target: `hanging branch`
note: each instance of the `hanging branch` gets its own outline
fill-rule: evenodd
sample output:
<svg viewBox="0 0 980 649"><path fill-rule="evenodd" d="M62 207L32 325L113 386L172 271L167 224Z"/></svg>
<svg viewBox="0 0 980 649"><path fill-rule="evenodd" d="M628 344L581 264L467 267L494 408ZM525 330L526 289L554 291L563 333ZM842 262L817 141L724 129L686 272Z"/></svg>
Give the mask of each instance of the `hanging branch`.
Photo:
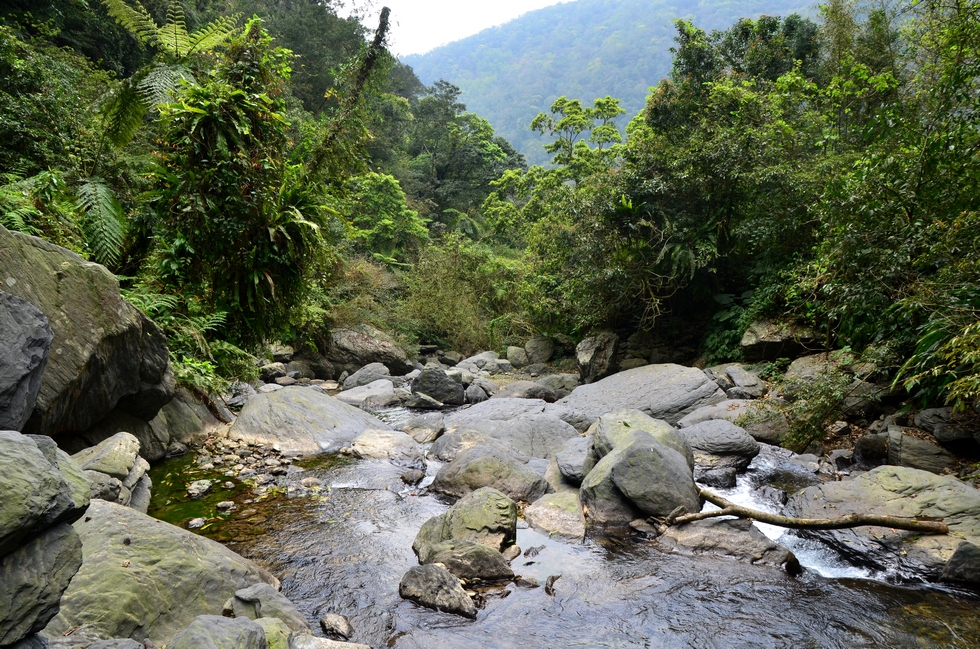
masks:
<svg viewBox="0 0 980 649"><path fill-rule="evenodd" d="M381 12L380 21L374 37L346 95L343 99L339 110L328 126L327 130L310 163L309 169L310 175L316 175L322 168L328 155L332 150L344 126L353 116L361 97L363 90L373 71L386 52L384 44L389 26L390 9L384 6Z"/></svg>
<svg viewBox="0 0 980 649"><path fill-rule="evenodd" d="M729 516L750 519L780 527L796 529L844 529L869 525L886 527L929 534L946 535L949 527L941 521L932 521L873 514L850 514L834 519L809 519L789 517L751 509L733 503L702 488L699 493L705 500L714 504L722 509L718 510L668 517L667 524L678 525L714 517Z"/></svg>

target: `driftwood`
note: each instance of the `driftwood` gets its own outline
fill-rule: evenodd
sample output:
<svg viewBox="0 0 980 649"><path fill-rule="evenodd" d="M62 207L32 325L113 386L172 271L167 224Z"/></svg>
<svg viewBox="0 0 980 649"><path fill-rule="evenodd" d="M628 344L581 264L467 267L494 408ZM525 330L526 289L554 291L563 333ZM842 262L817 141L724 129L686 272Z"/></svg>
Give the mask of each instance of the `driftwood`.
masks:
<svg viewBox="0 0 980 649"><path fill-rule="evenodd" d="M668 525L678 525L714 517L729 516L750 519L780 527L796 529L844 529L869 525L878 526L923 533L943 535L948 533L948 527L944 522L938 521L869 514L850 514L834 519L808 519L788 517L755 510L735 504L705 489L701 489L700 494L707 501L717 505L721 509L691 514L671 515L666 521Z"/></svg>

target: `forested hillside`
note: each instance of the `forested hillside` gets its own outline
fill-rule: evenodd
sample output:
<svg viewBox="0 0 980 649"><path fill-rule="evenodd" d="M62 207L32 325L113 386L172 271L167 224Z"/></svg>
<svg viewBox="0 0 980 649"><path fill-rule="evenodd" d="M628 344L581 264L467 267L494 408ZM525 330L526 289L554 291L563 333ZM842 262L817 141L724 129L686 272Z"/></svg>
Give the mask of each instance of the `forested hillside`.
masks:
<svg viewBox="0 0 980 649"><path fill-rule="evenodd" d="M741 17L813 12L813 4L799 0L748 0L744 2L702 0L578 0L534 11L508 23L421 55L403 57L425 84L442 78L460 87L465 104L484 117L532 163L543 163L549 158L541 146L543 138L527 129L533 117L562 95L587 98L610 96L619 98L628 115L634 115L642 108L649 89L670 72L675 19L690 20L706 31L728 27Z"/></svg>

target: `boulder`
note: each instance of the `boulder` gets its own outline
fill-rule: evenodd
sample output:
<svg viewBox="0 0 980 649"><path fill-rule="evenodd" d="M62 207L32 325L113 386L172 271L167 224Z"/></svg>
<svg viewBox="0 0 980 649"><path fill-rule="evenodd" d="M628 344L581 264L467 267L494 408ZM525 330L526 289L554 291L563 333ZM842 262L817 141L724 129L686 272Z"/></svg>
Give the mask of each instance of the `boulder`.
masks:
<svg viewBox="0 0 980 649"><path fill-rule="evenodd" d="M590 429L589 433L593 438L593 449L596 459L600 459L629 438L632 432L641 431L650 435L659 442L681 454L687 461L690 468L694 468L694 456L685 438L667 422L653 418L638 410L633 409L614 412L599 417Z"/></svg>
<svg viewBox="0 0 980 649"><path fill-rule="evenodd" d="M472 384L465 389L464 396L466 403L475 404L488 400L490 397L484 389L478 385Z"/></svg>
<svg viewBox="0 0 980 649"><path fill-rule="evenodd" d="M503 398L539 399L549 403L556 401L557 397L555 393L544 385L529 381L516 381L502 387L492 398L496 399Z"/></svg>
<svg viewBox="0 0 980 649"><path fill-rule="evenodd" d="M579 485L594 465L596 457L590 456L593 440L592 436L577 436L569 439L556 456L557 466L562 476L571 484Z"/></svg>
<svg viewBox="0 0 980 649"><path fill-rule="evenodd" d="M534 336L525 343L524 349L526 353L527 361L525 365L529 364L546 363L551 359L554 353L554 343L550 338L543 336Z"/></svg>
<svg viewBox="0 0 980 649"><path fill-rule="evenodd" d="M57 612L62 594L82 564L82 544L77 534L70 524L60 523L48 529L12 552L0 558L0 646L6 647L43 629Z"/></svg>
<svg viewBox="0 0 980 649"><path fill-rule="evenodd" d="M431 443L437 439L445 429L444 415L436 411L414 416L404 427L404 432L411 436L415 441L421 444Z"/></svg>
<svg viewBox="0 0 980 649"><path fill-rule="evenodd" d="M500 551L516 542L517 507L513 500L494 488L484 487L464 496L444 514L430 520L419 534L413 547L417 555L422 556L422 548L427 545L433 545L449 540L462 540L475 542Z"/></svg>
<svg viewBox="0 0 980 649"><path fill-rule="evenodd" d="M385 379L378 379L376 381L360 386L345 390L336 395L336 399L342 402L359 408L364 407L369 399L373 402L388 402L396 399L395 391L392 381Z"/></svg>
<svg viewBox="0 0 980 649"><path fill-rule="evenodd" d="M535 382L551 390L559 398L566 396L579 385L579 376L576 374L550 374L539 379Z"/></svg>
<svg viewBox="0 0 980 649"><path fill-rule="evenodd" d="M661 364L645 366L619 373L591 384L579 386L568 396L558 401L553 407L568 408L594 420L606 413L630 409L638 409L657 419L662 419L673 425L686 415L703 406L719 403L725 399L725 393L699 369L670 364Z"/></svg>
<svg viewBox="0 0 980 649"><path fill-rule="evenodd" d="M187 628L175 635L167 645L167 649L267 649L265 631L262 626L247 618L229 618L211 615L200 615Z"/></svg>
<svg viewBox="0 0 980 649"><path fill-rule="evenodd" d="M738 398L755 399L760 397L764 394L766 386L764 382L755 374L738 365L730 365L725 368L725 374L734 386L726 392L732 398ZM731 393L734 390L738 391L738 397Z"/></svg>
<svg viewBox="0 0 980 649"><path fill-rule="evenodd" d="M168 447L175 442L185 444L201 444L207 437L218 429L222 424L209 407L194 395L178 387L175 392L174 399L162 408L156 417L149 422L156 438L161 439L166 437L169 441ZM152 462L156 459L147 455L147 446L141 437L141 454ZM249 396L254 395L256 391L246 384L242 384L247 386ZM224 423L231 423L230 416Z"/></svg>
<svg viewBox="0 0 980 649"><path fill-rule="evenodd" d="M957 547L954 553L946 563L941 576L941 581L974 585L980 584L980 545L967 541L961 541Z"/></svg>
<svg viewBox="0 0 980 649"><path fill-rule="evenodd" d="M477 614L476 606L461 586L460 580L440 565L429 564L410 568L399 583L399 595L420 605L439 611L475 618Z"/></svg>
<svg viewBox="0 0 980 649"><path fill-rule="evenodd" d="M729 557L741 562L780 568L793 575L799 574L802 570L794 554L767 537L749 520L740 519L736 520L708 519L679 526L670 526L658 539L659 544L676 552L690 556L699 556L703 555Z"/></svg>
<svg viewBox="0 0 980 649"><path fill-rule="evenodd" d="M262 365L259 369L259 377L266 382L274 382L278 379L287 377L287 369L285 364L281 362L275 362Z"/></svg>
<svg viewBox="0 0 980 649"><path fill-rule="evenodd" d="M310 635L299 635L294 637L290 644L289 649L373 649L369 646L364 644L343 642L330 639L317 637Z"/></svg>
<svg viewBox="0 0 980 649"><path fill-rule="evenodd" d="M526 366L530 363L526 350L522 347L512 346L508 346L506 352L507 360L511 363L513 367L518 369Z"/></svg>
<svg viewBox="0 0 980 649"><path fill-rule="evenodd" d="M583 339L576 347L576 356L582 381L586 384L591 384L612 374L616 371L616 357L619 345L619 339L616 334L609 332L602 332L596 336Z"/></svg>
<svg viewBox="0 0 980 649"><path fill-rule="evenodd" d="M255 623L259 625L263 630L265 637L267 649L292 649L291 645L293 634L289 627L280 618L265 617L255 619Z"/></svg>
<svg viewBox="0 0 980 649"><path fill-rule="evenodd" d="M924 470L939 474L955 469L957 463L955 456L936 444L904 434L902 428L898 426L888 426L888 464Z"/></svg>
<svg viewBox="0 0 980 649"><path fill-rule="evenodd" d="M493 487L515 501L532 502L553 489L544 478L531 469L514 455L500 449L484 447L474 447L461 452L453 461L443 466L437 474L431 487L432 491L456 498L460 498L482 487Z"/></svg>
<svg viewBox="0 0 980 649"><path fill-rule="evenodd" d="M132 435L123 431L92 447L75 454L72 458L84 471L89 481L90 496L132 507L145 513L149 502L150 490L152 486L150 478L147 474L149 463L139 455L141 443Z"/></svg>
<svg viewBox="0 0 980 649"><path fill-rule="evenodd" d="M57 436L57 441L62 448L73 454L98 445L120 433L131 434L138 442L141 455L148 460L155 462L163 459L170 444L170 433L166 428L154 427L151 423L116 408L103 419L85 431ZM154 421L159 419L164 409L161 409Z"/></svg>
<svg viewBox="0 0 980 649"><path fill-rule="evenodd" d="M464 540L448 540L430 547L424 563L433 564L442 564L453 575L468 582L474 580L486 582L498 582L513 579L514 575L513 571L507 564L500 552L481 544Z"/></svg>
<svg viewBox="0 0 980 649"><path fill-rule="evenodd" d="M43 635L54 638L75 627L89 625L104 638L149 639L159 645L168 644L171 638L189 625L200 614L221 615L223 604L239 590L263 581L278 587L278 582L269 573L218 543L119 505L94 500L85 516L74 524L82 542L83 564L62 597L60 610L44 630Z"/></svg>
<svg viewBox="0 0 980 649"><path fill-rule="evenodd" d="M360 433L368 429L387 429L387 426L374 417L354 407L339 401L317 390L299 387L294 387L267 394L259 394L250 398L229 431L230 439L273 446L277 444L283 453L304 453L335 452L347 445Z"/></svg>
<svg viewBox="0 0 980 649"><path fill-rule="evenodd" d="M274 587L266 583L258 583L235 592L233 597L224 605L224 612L236 618L247 618L253 620L261 618L275 618L284 622L290 630L296 633L310 633L311 629L303 616L297 609L293 603L284 596Z"/></svg>
<svg viewBox="0 0 980 649"><path fill-rule="evenodd" d="M645 359L633 357L627 357L619 365L619 370L624 371L645 366L651 363Z"/></svg>
<svg viewBox="0 0 980 649"><path fill-rule="evenodd" d="M28 301L7 293L0 292L0 367L4 368L0 376L0 430L21 431L26 424L34 408L53 338L53 333L44 314Z"/></svg>
<svg viewBox="0 0 980 649"><path fill-rule="evenodd" d="M814 345L816 338L812 331L805 327L792 323L779 323L767 320L758 320L750 324L741 339L740 346L744 358L751 362L767 360L772 361L782 358L793 358L798 356Z"/></svg>
<svg viewBox="0 0 980 649"><path fill-rule="evenodd" d="M527 414L544 414L547 405L544 401L527 399L490 399L490 400L464 408L445 416L445 432L452 432L458 428L472 426L487 421L505 421L514 419Z"/></svg>
<svg viewBox="0 0 980 649"><path fill-rule="evenodd" d="M952 445L973 442L978 431L975 422L971 422L967 417L954 414L951 407L924 409L914 415L914 422L915 426L932 434L939 443Z"/></svg>
<svg viewBox="0 0 980 649"><path fill-rule="evenodd" d="M760 446L745 430L725 420L721 419L702 422L680 430L694 454L695 464L706 468L733 468L740 472L746 470L753 458L759 454Z"/></svg>
<svg viewBox="0 0 980 649"><path fill-rule="evenodd" d="M87 481L80 469L67 455L57 449L49 438L40 437L36 439L11 431L0 432L0 522L0 557L18 548L24 539L40 533L61 523L71 523L84 513L89 504L89 497Z"/></svg>
<svg viewBox="0 0 980 649"><path fill-rule="evenodd" d="M578 493L574 491L564 491L545 495L526 508L524 512L524 518L532 528L552 537L557 537L568 540L582 540L585 535L585 521Z"/></svg>
<svg viewBox="0 0 980 649"><path fill-rule="evenodd" d="M476 446L493 446L528 457L550 459L559 451L567 440L578 435L577 431L570 425L553 415L547 414L527 414L506 421L490 420L467 425L443 436L433 445L431 452L442 460L453 460L462 450Z"/></svg>
<svg viewBox="0 0 980 649"><path fill-rule="evenodd" d="M325 635L338 638L345 640L350 638L354 634L354 630L350 622L346 616L334 613L327 613L320 617L319 623L322 631Z"/></svg>
<svg viewBox="0 0 980 649"><path fill-rule="evenodd" d="M949 526L950 534L945 536L921 534L871 526L842 530L808 530L804 535L825 541L853 563L879 570L895 570L905 578L932 581L940 579L947 563L953 556L962 540L980 545L980 491L961 482L952 476L941 476L917 469L897 466L881 466L848 480L811 486L789 497L786 509L788 515L810 518L838 517L851 513L872 513L911 518L940 519Z"/></svg>
<svg viewBox="0 0 980 649"><path fill-rule="evenodd" d="M679 427L684 428L704 421L717 420L725 420L740 426L757 441L774 445L778 445L780 441L789 431L788 421L783 414L758 402L742 399L733 399L699 408L685 416L678 423Z"/></svg>
<svg viewBox="0 0 980 649"><path fill-rule="evenodd" d="M451 405L462 405L464 401L464 390L461 384L447 375L445 371L435 368L425 368L411 383L412 394L423 394L444 404Z"/></svg>
<svg viewBox="0 0 980 649"><path fill-rule="evenodd" d="M422 450L417 442L409 435L403 432L388 430L366 430L356 437L351 444L350 449L352 454L356 457L367 459L388 459L402 466L421 468L425 466Z"/></svg>
<svg viewBox="0 0 980 649"><path fill-rule="evenodd" d="M379 380L386 379L390 381L391 377L391 373L388 367L381 363L371 363L361 368L346 378L343 383L343 390L350 390L357 387L366 386Z"/></svg>
<svg viewBox="0 0 980 649"><path fill-rule="evenodd" d="M379 330L368 325L361 325L353 328L332 330L330 334L326 358L341 371L353 372L357 369L373 363L383 363L394 375L401 375L410 372L414 369L405 352L391 337Z"/></svg>
<svg viewBox="0 0 980 649"><path fill-rule="evenodd" d="M30 433L53 435L65 432L85 430L103 418L116 406L135 416L149 421L172 398L174 386L165 337L158 327L121 297L117 278L104 268L60 247L37 238L6 230L0 226L0 275L5 291L29 302L46 316L53 336L48 362L43 374L34 409L23 430Z"/></svg>

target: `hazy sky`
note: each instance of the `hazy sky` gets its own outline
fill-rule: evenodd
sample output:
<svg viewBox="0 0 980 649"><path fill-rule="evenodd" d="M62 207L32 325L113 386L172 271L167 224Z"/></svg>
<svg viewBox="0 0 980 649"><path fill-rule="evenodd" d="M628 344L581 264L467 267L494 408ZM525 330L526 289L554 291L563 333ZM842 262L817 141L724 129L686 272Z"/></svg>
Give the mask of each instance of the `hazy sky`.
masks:
<svg viewBox="0 0 980 649"><path fill-rule="evenodd" d="M363 7L368 6L370 12L364 21L371 29L376 28L378 15L382 6L388 6L392 13L392 24L390 44L393 53L400 56L425 52L441 45L467 37L489 27L501 24L530 11L570 0L368 0L355 3Z"/></svg>

